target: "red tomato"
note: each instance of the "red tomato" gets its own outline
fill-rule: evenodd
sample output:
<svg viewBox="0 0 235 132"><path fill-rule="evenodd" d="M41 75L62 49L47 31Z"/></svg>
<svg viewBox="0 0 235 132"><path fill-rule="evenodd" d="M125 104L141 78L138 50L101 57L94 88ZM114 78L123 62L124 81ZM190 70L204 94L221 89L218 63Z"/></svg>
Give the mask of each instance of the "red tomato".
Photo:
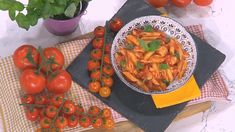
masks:
<svg viewBox="0 0 235 132"><path fill-rule="evenodd" d="M35 99L33 95L25 95L22 97L21 98L22 103L31 104L33 104L35 101Z"/></svg>
<svg viewBox="0 0 235 132"><path fill-rule="evenodd" d="M103 60L105 64L110 64L111 66L111 63L110 54L105 54Z"/></svg>
<svg viewBox="0 0 235 132"><path fill-rule="evenodd" d="M111 93L111 89L108 87L101 87L101 89L99 91L99 95L102 97L109 97Z"/></svg>
<svg viewBox="0 0 235 132"><path fill-rule="evenodd" d="M79 117L84 114L85 111L82 105L80 104L75 106L76 108L75 114L78 118Z"/></svg>
<svg viewBox="0 0 235 132"><path fill-rule="evenodd" d="M214 0L194 0L194 3L200 6L206 6L210 5L213 1Z"/></svg>
<svg viewBox="0 0 235 132"><path fill-rule="evenodd" d="M56 48L52 47L48 47L50 48L46 48L43 50L44 62L42 69L43 72L54 71L62 69L62 68L64 64L64 56L60 50ZM42 64L43 62L42 63L42 59L43 58L39 57L39 63Z"/></svg>
<svg viewBox="0 0 235 132"><path fill-rule="evenodd" d="M35 103L38 104L43 105L48 103L48 101L46 97L47 96L41 95L37 97L36 96L36 100Z"/></svg>
<svg viewBox="0 0 235 132"><path fill-rule="evenodd" d="M26 69L21 73L20 78L20 82L22 90L26 92L28 94L36 94L42 92L46 86L46 80L44 76L40 71L39 73L34 69Z"/></svg>
<svg viewBox="0 0 235 132"><path fill-rule="evenodd" d="M101 118L97 118L92 120L92 124L93 128L101 128L103 124L103 120Z"/></svg>
<svg viewBox="0 0 235 132"><path fill-rule="evenodd" d="M48 107L47 105L46 112L47 117L52 118L54 118L56 115L57 111L57 107L53 106L54 105L49 105Z"/></svg>
<svg viewBox="0 0 235 132"><path fill-rule="evenodd" d="M95 106L91 106L88 111L88 113L91 117L96 116L98 116L100 114L101 110L99 107Z"/></svg>
<svg viewBox="0 0 235 132"><path fill-rule="evenodd" d="M168 4L168 0L148 0L149 3L156 8L163 7L167 5Z"/></svg>
<svg viewBox="0 0 235 132"><path fill-rule="evenodd" d="M68 92L71 87L72 83L72 79L70 75L67 71L63 70L59 70L61 71L57 71L49 75L49 77L47 79L47 84L46 84L49 91L56 94L62 94Z"/></svg>
<svg viewBox="0 0 235 132"><path fill-rule="evenodd" d="M54 95L51 100L52 104L57 107L60 107L61 103L62 104L64 97L63 95Z"/></svg>
<svg viewBox="0 0 235 132"><path fill-rule="evenodd" d="M36 48L31 45L24 45L16 49L13 55L13 60L16 67L22 70L26 68L32 68L37 67L39 59L39 54L36 49Z"/></svg>
<svg viewBox="0 0 235 132"><path fill-rule="evenodd" d="M106 54L110 54L111 52L111 44L106 44L105 48L105 52Z"/></svg>
<svg viewBox="0 0 235 132"><path fill-rule="evenodd" d="M92 72L90 76L91 79L97 81L101 80L100 79L100 74L101 76L100 70L95 70L97 71L92 71Z"/></svg>
<svg viewBox="0 0 235 132"><path fill-rule="evenodd" d="M81 127L86 128L90 126L91 125L91 121L89 117L85 116L79 119L79 123Z"/></svg>
<svg viewBox="0 0 235 132"><path fill-rule="evenodd" d="M36 121L39 116L39 110L35 108L29 108L28 110L27 108L26 114L26 118L31 121Z"/></svg>
<svg viewBox="0 0 235 132"><path fill-rule="evenodd" d="M118 32L122 27L123 25L123 21L119 18L115 18L111 20L109 25L111 30L114 32Z"/></svg>
<svg viewBox="0 0 235 132"><path fill-rule="evenodd" d="M90 56L91 58L96 60L100 60L102 56L102 50L100 49L93 49L91 52Z"/></svg>
<svg viewBox="0 0 235 132"><path fill-rule="evenodd" d="M72 101L66 100L68 101L65 101L63 108L63 113L68 114L66 115L71 115L75 113L76 108L74 103Z"/></svg>
<svg viewBox="0 0 235 132"><path fill-rule="evenodd" d="M111 65L104 65L103 68L103 73L107 75L112 76L114 74L114 70Z"/></svg>
<svg viewBox="0 0 235 132"><path fill-rule="evenodd" d="M78 117L74 116L76 115L72 115L68 117L68 127L76 127L78 124Z"/></svg>
<svg viewBox="0 0 235 132"><path fill-rule="evenodd" d="M56 121L56 126L60 129L62 129L66 127L67 125L68 127L68 119L64 117L61 116L57 118Z"/></svg>
<svg viewBox="0 0 235 132"><path fill-rule="evenodd" d="M101 85L99 81L93 81L89 83L88 86L89 91L94 93L98 93L101 87Z"/></svg>
<svg viewBox="0 0 235 132"><path fill-rule="evenodd" d="M89 60L88 63L87 67L88 71L90 71L100 68L100 62L96 60Z"/></svg>
<svg viewBox="0 0 235 132"><path fill-rule="evenodd" d="M95 38L92 40L92 44L93 48L100 49L102 49L104 44L104 38Z"/></svg>
<svg viewBox="0 0 235 132"><path fill-rule="evenodd" d="M112 114L110 109L108 108L104 108L102 111L101 116L102 114L102 118L111 118Z"/></svg>
<svg viewBox="0 0 235 132"><path fill-rule="evenodd" d="M185 7L190 4L192 0L172 0L172 2L175 6L180 7Z"/></svg>
<svg viewBox="0 0 235 132"><path fill-rule="evenodd" d="M103 122L103 127L106 129L113 129L115 125L115 123L113 119L109 118L107 119L105 118Z"/></svg>
<svg viewBox="0 0 235 132"><path fill-rule="evenodd" d="M97 26L94 30L95 37L104 37L105 32L105 28L102 26Z"/></svg>
<svg viewBox="0 0 235 132"><path fill-rule="evenodd" d="M51 119L47 117L43 117L40 121L40 126L43 128L50 128L50 127L52 120Z"/></svg>
<svg viewBox="0 0 235 132"><path fill-rule="evenodd" d="M47 116L46 113L46 109L44 108L40 110L40 114L38 115L40 115L40 119L42 119L42 118Z"/></svg>
<svg viewBox="0 0 235 132"><path fill-rule="evenodd" d="M104 86L111 87L113 84L113 79L111 77L107 76L102 78L102 83L103 81Z"/></svg>

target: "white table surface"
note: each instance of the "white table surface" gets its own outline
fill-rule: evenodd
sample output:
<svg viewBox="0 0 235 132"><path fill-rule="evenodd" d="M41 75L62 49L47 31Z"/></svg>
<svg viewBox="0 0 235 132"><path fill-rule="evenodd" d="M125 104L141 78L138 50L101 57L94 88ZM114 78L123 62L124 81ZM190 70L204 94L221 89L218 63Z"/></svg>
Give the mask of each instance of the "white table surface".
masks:
<svg viewBox="0 0 235 132"><path fill-rule="evenodd" d="M172 7L170 9L170 16L180 22L185 26L195 24L202 24L206 39L210 44L222 52L227 55L226 61L222 65L220 69L229 87L229 98L232 102L214 102L212 108L204 113L200 113L182 120L173 123L167 128L166 132L235 132L234 118L235 116L235 107L234 103L235 97L235 68L233 68L235 64L234 52L235 48L234 38L235 30L235 25L234 27L235 19L234 15L235 9L235 0L215 0L211 7L199 8L192 4L185 9L179 9ZM79 28L71 35L63 37L54 36L48 32L42 24L42 21L28 31L18 28L17 24L11 21L8 16L7 12L0 11L0 57L5 57L13 54L15 49L24 43L29 43L38 46L47 47L59 42L61 42L82 34L92 31L97 25L104 25L105 21L111 18L116 11L123 5L126 0L95 0L91 1L87 10L87 14L82 17L79 23ZM3 131L1 122L0 124L0 131ZM19 0L23 2L27 0Z"/></svg>

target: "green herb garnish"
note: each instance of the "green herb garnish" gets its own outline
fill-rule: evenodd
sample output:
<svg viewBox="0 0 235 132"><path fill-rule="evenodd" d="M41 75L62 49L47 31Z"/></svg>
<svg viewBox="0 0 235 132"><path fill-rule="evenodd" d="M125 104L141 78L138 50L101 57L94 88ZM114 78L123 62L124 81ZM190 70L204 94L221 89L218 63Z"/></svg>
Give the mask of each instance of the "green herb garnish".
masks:
<svg viewBox="0 0 235 132"><path fill-rule="evenodd" d="M141 47L146 51L150 50L149 49L148 45L141 39L138 39L139 42Z"/></svg>
<svg viewBox="0 0 235 132"><path fill-rule="evenodd" d="M171 39L168 35L166 39L166 43L167 45L170 41Z"/></svg>
<svg viewBox="0 0 235 132"><path fill-rule="evenodd" d="M159 48L160 48L161 41L159 40L154 40L148 43L149 48L148 51L154 52L155 51Z"/></svg>
<svg viewBox="0 0 235 132"><path fill-rule="evenodd" d="M125 49L129 50L133 50L135 46L132 44L127 44L125 47Z"/></svg>
<svg viewBox="0 0 235 132"><path fill-rule="evenodd" d="M137 61L136 66L137 70L140 70L144 68L144 65L142 63L138 62Z"/></svg>
<svg viewBox="0 0 235 132"><path fill-rule="evenodd" d="M120 65L122 68L125 68L126 64L126 60L121 60Z"/></svg>
<svg viewBox="0 0 235 132"><path fill-rule="evenodd" d="M180 59L180 57L179 52L175 52L174 56L178 58L176 59Z"/></svg>
<svg viewBox="0 0 235 132"><path fill-rule="evenodd" d="M160 69L165 70L169 68L168 64L160 64Z"/></svg>
<svg viewBox="0 0 235 132"><path fill-rule="evenodd" d="M167 86L169 86L170 82L166 80L163 80L163 83Z"/></svg>
<svg viewBox="0 0 235 132"><path fill-rule="evenodd" d="M151 25L147 25L145 26L143 31L146 32L152 32L153 31L153 27Z"/></svg>

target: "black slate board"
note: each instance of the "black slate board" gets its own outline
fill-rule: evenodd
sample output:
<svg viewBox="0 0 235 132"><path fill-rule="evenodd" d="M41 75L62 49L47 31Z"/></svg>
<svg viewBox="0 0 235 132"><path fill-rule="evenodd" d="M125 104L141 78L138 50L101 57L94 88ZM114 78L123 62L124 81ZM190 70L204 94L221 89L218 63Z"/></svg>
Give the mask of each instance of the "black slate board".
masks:
<svg viewBox="0 0 235 132"><path fill-rule="evenodd" d="M156 109L156 108L150 96L141 94L134 91L129 88L123 83L119 79L115 74L114 77L114 85L112 88L112 92L111 96L107 99L101 98L99 95L93 94L98 98L128 119L137 125L145 131L150 132L163 132L169 125L180 111L184 108L187 103L188 102L169 107L160 109ZM225 60L225 55L215 49L205 42L201 40L192 34L192 38L193 37L198 49L198 63L194 74L197 82L200 88L206 81L214 72L221 64ZM149 5L142 0L128 0L121 8L114 17L118 17L122 19L126 23L138 17L149 15L159 15L160 13L154 8ZM89 54L92 48L90 43L82 52L70 65L67 70L72 76L73 80L84 88L87 88L89 81L90 81L88 72L86 69L89 58Z"/></svg>

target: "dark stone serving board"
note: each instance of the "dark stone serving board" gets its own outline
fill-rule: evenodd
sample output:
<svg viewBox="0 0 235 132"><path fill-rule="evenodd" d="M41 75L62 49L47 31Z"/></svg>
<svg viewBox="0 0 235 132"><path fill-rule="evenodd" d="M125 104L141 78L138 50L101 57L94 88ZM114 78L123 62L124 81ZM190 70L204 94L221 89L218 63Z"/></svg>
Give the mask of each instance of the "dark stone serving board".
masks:
<svg viewBox="0 0 235 132"><path fill-rule="evenodd" d="M165 108L159 109L156 108L152 100L151 96L146 95L138 93L134 91L129 88L114 74L114 85L112 88L112 92L110 97L106 99L99 96L100 95L94 94L94 95L108 105L128 119L137 125L145 131L150 132L162 132L166 129L176 116L186 106L187 102L183 103L173 106ZM225 55L215 49L205 42L196 37L195 35L191 34L197 46L198 52L198 57L197 66L194 73L197 82L200 87L204 84L207 80L218 68L225 59ZM126 23L138 17L149 15L159 15L160 13L154 8L149 5L143 0L128 0L114 16L122 19ZM90 81L89 74L86 68L92 46L93 45L89 44L85 48L70 65L67 70L71 75L74 81L86 89Z"/></svg>

